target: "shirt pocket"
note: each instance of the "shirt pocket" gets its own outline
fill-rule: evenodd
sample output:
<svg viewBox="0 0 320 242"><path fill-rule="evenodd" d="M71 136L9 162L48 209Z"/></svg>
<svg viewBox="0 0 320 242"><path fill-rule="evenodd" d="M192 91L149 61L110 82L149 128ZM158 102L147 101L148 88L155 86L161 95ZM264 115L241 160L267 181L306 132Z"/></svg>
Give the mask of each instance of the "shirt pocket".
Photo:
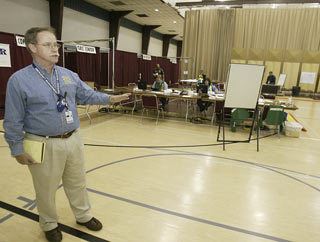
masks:
<svg viewBox="0 0 320 242"><path fill-rule="evenodd" d="M64 97L65 93L67 93L66 98L67 96L67 102L75 103L75 98L77 90L77 85L73 83L69 83L71 84L67 84L63 85L61 95L63 95Z"/></svg>
<svg viewBox="0 0 320 242"><path fill-rule="evenodd" d="M52 101L52 96L50 95L46 95L39 93L34 93L36 94L27 96L27 105L30 106L41 106L50 104Z"/></svg>

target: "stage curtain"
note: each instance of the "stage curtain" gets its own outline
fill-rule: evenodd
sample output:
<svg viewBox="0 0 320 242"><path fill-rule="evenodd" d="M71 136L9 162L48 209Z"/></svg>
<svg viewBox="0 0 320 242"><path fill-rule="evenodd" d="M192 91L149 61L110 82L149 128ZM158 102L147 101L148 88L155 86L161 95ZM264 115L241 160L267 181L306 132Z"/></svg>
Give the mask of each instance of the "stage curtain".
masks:
<svg viewBox="0 0 320 242"><path fill-rule="evenodd" d="M123 57L123 52L121 51L117 51L116 49L115 54L115 74L114 72L115 77L113 78L115 78L114 82L116 87L121 87L123 82L123 73L122 69ZM110 81L111 83L111 79L110 77ZM111 73L110 74L111 76Z"/></svg>
<svg viewBox="0 0 320 242"><path fill-rule="evenodd" d="M138 62L137 53L125 52L123 54L122 71L123 69L123 80L122 85L127 87L128 83L136 82L138 77Z"/></svg>
<svg viewBox="0 0 320 242"><path fill-rule="evenodd" d="M14 51L12 55L13 55L14 61L14 71L16 71L32 63L32 57L27 48L18 46L16 44L16 39L14 35Z"/></svg>
<svg viewBox="0 0 320 242"><path fill-rule="evenodd" d="M0 108L2 107L3 109L5 102L5 97L7 82L9 78L14 72L14 59L13 55L14 51L14 36L11 34L0 32L0 43L4 44L8 44L10 45L11 63L12 68L8 67L0 67Z"/></svg>
<svg viewBox="0 0 320 242"><path fill-rule="evenodd" d="M179 76L179 64L175 64L170 62L170 59L163 57L152 57L151 66L151 74L156 67L156 64L159 64L161 68L165 69L164 70L165 76L165 80L168 84L169 85L178 82ZM152 76L152 80L154 81L154 79Z"/></svg>
<svg viewBox="0 0 320 242"><path fill-rule="evenodd" d="M151 85L153 83L152 66L152 61L148 60L144 60L141 58L139 58L138 61L138 73L142 73L142 78L147 81L147 84Z"/></svg>
<svg viewBox="0 0 320 242"><path fill-rule="evenodd" d="M96 82L95 85L99 90L101 86L107 86L108 88L108 76L109 72L112 73L112 67L113 66L109 66L109 71L108 68L109 59L108 61L109 55L109 53L100 53L101 59L101 65L100 82ZM111 64L112 65L112 61ZM111 81L111 78L110 79Z"/></svg>
<svg viewBox="0 0 320 242"><path fill-rule="evenodd" d="M11 67L0 67L0 107L4 108L5 102L5 96L7 83L9 78L13 73L22 68L32 63L32 59L26 48L17 46L16 43L15 35L11 33L8 33L0 32L0 43L6 44L10 44L10 49Z"/></svg>
<svg viewBox="0 0 320 242"><path fill-rule="evenodd" d="M126 86L131 82L135 82L137 81L138 69L138 60L137 55L138 54L129 52L121 51L117 50L115 53L115 86L121 87Z"/></svg>
<svg viewBox="0 0 320 242"><path fill-rule="evenodd" d="M96 54L85 53L79 52L65 52L65 67L77 73L79 73L78 74L82 81L100 83L101 62L101 58L99 48L96 47Z"/></svg>

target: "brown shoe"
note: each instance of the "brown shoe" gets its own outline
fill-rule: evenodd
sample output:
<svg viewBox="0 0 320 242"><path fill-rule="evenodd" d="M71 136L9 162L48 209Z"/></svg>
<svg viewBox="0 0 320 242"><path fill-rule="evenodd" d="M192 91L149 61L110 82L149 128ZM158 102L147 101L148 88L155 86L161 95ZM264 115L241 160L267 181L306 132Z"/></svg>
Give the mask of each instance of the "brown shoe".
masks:
<svg viewBox="0 0 320 242"><path fill-rule="evenodd" d="M51 242L60 242L62 239L62 234L59 228L57 226L56 228L48 231L45 231L45 235L48 241Z"/></svg>
<svg viewBox="0 0 320 242"><path fill-rule="evenodd" d="M83 223L81 223L77 221L77 224L87 227L88 229L94 231L98 231L102 229L102 227L103 227L101 222L97 219L93 217L92 219L87 222Z"/></svg>

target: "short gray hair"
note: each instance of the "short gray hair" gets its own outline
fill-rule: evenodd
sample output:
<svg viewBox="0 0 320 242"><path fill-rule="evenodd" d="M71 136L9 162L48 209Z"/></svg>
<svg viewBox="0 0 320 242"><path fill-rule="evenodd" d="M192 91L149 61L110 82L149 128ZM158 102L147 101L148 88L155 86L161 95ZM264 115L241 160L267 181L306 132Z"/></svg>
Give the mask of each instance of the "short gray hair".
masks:
<svg viewBox="0 0 320 242"><path fill-rule="evenodd" d="M28 50L30 51L28 45L31 44L36 44L37 42L37 37L38 33L43 32L49 32L55 35L56 37L56 30L54 28L50 27L34 27L29 29L28 29L25 34L25 44Z"/></svg>

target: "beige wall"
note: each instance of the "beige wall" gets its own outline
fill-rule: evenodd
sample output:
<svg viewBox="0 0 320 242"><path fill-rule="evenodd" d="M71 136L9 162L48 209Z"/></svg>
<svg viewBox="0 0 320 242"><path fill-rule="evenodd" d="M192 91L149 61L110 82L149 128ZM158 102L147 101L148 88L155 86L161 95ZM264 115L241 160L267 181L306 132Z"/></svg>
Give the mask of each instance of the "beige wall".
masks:
<svg viewBox="0 0 320 242"><path fill-rule="evenodd" d="M148 55L158 56L162 56L162 41L152 37L151 36L149 46Z"/></svg>
<svg viewBox="0 0 320 242"><path fill-rule="evenodd" d="M105 21L96 18L76 11L65 7L64 9L63 18L62 40L66 41L75 40L86 40L101 39L105 39L109 37L109 23ZM104 47L108 44L104 43Z"/></svg>
<svg viewBox="0 0 320 242"><path fill-rule="evenodd" d="M49 5L48 1L42 0L1 0L0 13L0 31L5 32L21 34L24 34L26 31L28 29L35 26L47 26L50 24L49 13Z"/></svg>
<svg viewBox="0 0 320 242"><path fill-rule="evenodd" d="M124 27L120 27L119 34L118 45L117 49L120 50L138 53L141 53L142 51L142 34Z"/></svg>
<svg viewBox="0 0 320 242"><path fill-rule="evenodd" d="M176 57L177 55L177 45L170 44L169 47L168 53L168 57Z"/></svg>
<svg viewBox="0 0 320 242"><path fill-rule="evenodd" d="M0 9L0 31L11 33L24 34L27 29L34 26L46 26L50 25L49 8L49 2L46 0L0 0L1 4ZM62 36L62 40L66 41L75 40L105 39L109 37L109 22L91 16L65 7L64 10ZM118 49L125 51L138 53L142 52L141 47L142 33L137 32L120 26L118 44ZM162 41L151 37L149 47L149 55L162 56ZM177 46L170 43L168 56L175 57ZM100 47L108 47L107 42L97 42L91 44Z"/></svg>

